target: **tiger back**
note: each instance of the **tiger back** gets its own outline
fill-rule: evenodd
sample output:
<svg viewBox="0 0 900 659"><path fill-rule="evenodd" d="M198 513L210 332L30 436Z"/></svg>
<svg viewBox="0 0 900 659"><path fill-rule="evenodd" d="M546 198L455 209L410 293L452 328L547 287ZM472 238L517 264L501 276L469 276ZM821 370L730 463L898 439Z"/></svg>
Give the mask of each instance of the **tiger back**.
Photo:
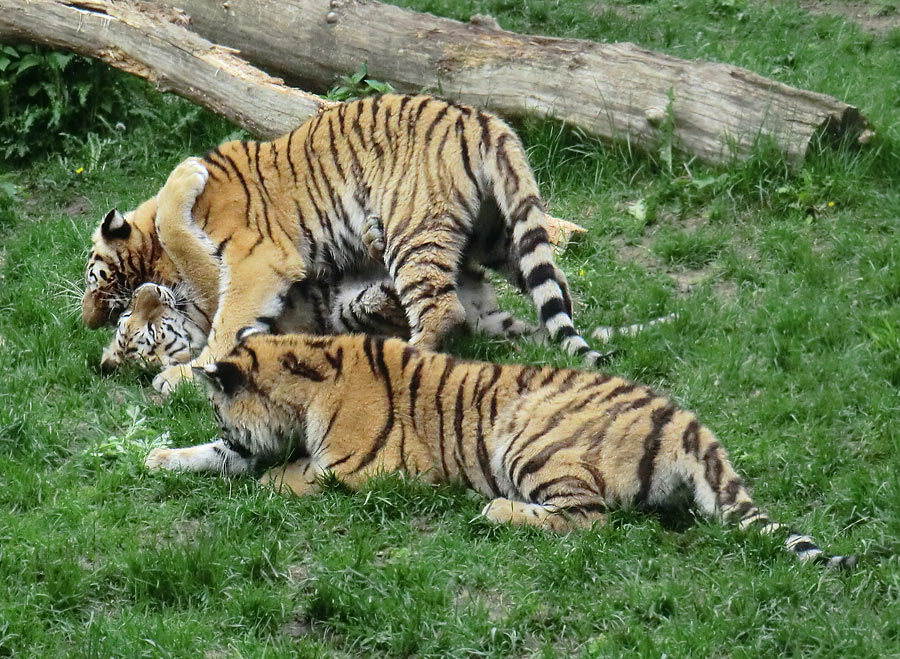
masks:
<svg viewBox="0 0 900 659"><path fill-rule="evenodd" d="M240 473L293 456L303 456L267 472L263 481L300 495L316 492L321 475L330 473L354 488L376 473L404 470L433 482L460 481L491 499L482 512L491 521L533 525L563 531L604 522L608 509L618 506L655 506L679 502L675 493L686 488L700 513L771 533L782 528L755 505L715 435L690 412L651 389L615 376L571 370L461 361L443 354L418 350L399 340L365 336L314 337L301 335L265 336L247 330L227 359L196 369L209 383L210 395L222 424L222 439L206 445L182 449L155 449L147 458L148 467ZM786 532L785 546L799 558L835 567L853 567L855 556L827 556L808 535Z"/></svg>

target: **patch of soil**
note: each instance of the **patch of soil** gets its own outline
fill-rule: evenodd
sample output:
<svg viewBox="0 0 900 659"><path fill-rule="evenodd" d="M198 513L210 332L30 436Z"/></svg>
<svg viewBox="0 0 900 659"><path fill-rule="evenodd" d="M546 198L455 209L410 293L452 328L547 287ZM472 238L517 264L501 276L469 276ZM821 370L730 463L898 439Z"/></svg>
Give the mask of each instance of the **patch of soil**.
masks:
<svg viewBox="0 0 900 659"><path fill-rule="evenodd" d="M282 625L279 631L284 635L293 638L297 638L307 636L311 633L312 627L309 619L303 617L299 617L293 619Z"/></svg>
<svg viewBox="0 0 900 659"><path fill-rule="evenodd" d="M613 239L620 262L635 264L651 272L661 272L673 280L679 297L685 297L690 294L694 287L711 279L715 276L712 268L704 268L688 270L668 267L650 248L656 232L651 232L644 236L640 244L628 244L620 239ZM737 289L733 282L715 282L714 286L717 293L726 298L732 298L736 295Z"/></svg>
<svg viewBox="0 0 900 659"><path fill-rule="evenodd" d="M465 608L479 603L483 605L488 617L491 622L497 622L506 618L509 612L508 607L504 605L501 595L497 592L493 592L481 589L471 590L464 586L455 594L453 601L454 605L458 608Z"/></svg>
<svg viewBox="0 0 900 659"><path fill-rule="evenodd" d="M888 3L875 3L867 1L836 2L828 0L797 0L800 7L814 15L833 15L840 16L857 24L864 29L879 35L884 34L895 28L900 28L900 9L895 5Z"/></svg>
<svg viewBox="0 0 900 659"><path fill-rule="evenodd" d="M92 204L88 198L81 196L79 196L70 201L62 210L64 214L70 217L77 217L92 213L93 209Z"/></svg>
<svg viewBox="0 0 900 659"><path fill-rule="evenodd" d="M643 18L647 11L647 7L640 5L627 5L605 2L598 2L591 6L592 13L599 15L608 12L613 13L622 18L629 19L638 19Z"/></svg>

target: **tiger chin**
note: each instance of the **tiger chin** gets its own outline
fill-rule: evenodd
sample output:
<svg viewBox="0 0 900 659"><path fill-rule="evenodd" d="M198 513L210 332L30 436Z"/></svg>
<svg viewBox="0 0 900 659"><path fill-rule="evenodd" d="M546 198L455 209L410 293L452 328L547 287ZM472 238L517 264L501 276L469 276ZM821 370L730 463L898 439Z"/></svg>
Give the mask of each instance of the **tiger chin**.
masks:
<svg viewBox="0 0 900 659"><path fill-rule="evenodd" d="M464 361L443 354L419 350L400 340L358 335L327 337L300 335L269 336L250 329L240 331L237 345L226 359L194 370L206 382L222 428L222 437L210 443L184 449L154 449L145 460L148 468L241 474L269 467L261 481L280 491L303 495L317 492L323 475L330 473L354 489L375 473L405 471L431 483L459 481L491 499L481 513L491 522L530 525L561 532L603 524L610 509L619 506L653 507L684 501L677 495L687 488L699 513L769 533L784 532L784 546L801 560L849 570L857 564L856 556L827 556L808 535L785 529L756 506L714 434L693 415L665 396L622 378L594 372Z"/></svg>

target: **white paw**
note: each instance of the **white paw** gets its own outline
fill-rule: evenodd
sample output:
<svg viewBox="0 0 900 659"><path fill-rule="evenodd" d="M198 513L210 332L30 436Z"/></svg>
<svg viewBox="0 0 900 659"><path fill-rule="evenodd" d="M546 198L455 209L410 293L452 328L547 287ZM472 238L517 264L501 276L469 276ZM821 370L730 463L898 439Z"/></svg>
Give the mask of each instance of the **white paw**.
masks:
<svg viewBox="0 0 900 659"><path fill-rule="evenodd" d="M202 160L192 156L179 164L169 176L165 185L159 194L160 211L176 213L184 217L190 218L192 210L197 198L203 191L208 181L209 174Z"/></svg>
<svg viewBox="0 0 900 659"><path fill-rule="evenodd" d="M154 389L164 395L170 394L177 386L181 382L185 380L191 380L193 375L189 367L182 365L175 365L167 368L154 377L152 384Z"/></svg>
<svg viewBox="0 0 900 659"><path fill-rule="evenodd" d="M384 237L384 232L380 217L373 215L369 215L365 221L363 227L362 241L367 250L368 256L374 260L383 260L385 246Z"/></svg>
<svg viewBox="0 0 900 659"><path fill-rule="evenodd" d="M150 470L161 469L173 469L174 465L172 459L174 453L171 449L161 448L153 448L146 458L144 464L146 468Z"/></svg>

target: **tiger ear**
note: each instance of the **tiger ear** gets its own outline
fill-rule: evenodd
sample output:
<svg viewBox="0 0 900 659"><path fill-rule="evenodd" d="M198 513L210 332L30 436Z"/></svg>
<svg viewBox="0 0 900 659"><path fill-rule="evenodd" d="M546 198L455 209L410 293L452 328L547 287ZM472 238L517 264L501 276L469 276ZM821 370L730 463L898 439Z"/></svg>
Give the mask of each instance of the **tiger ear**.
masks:
<svg viewBox="0 0 900 659"><path fill-rule="evenodd" d="M141 285L135 292L133 298L133 315L148 318L161 312L166 305L163 301L158 288L152 285Z"/></svg>
<svg viewBox="0 0 900 659"><path fill-rule="evenodd" d="M192 367L192 371L194 375L206 381L211 387L227 396L231 396L246 384L246 381L243 374L237 366L231 362L223 361L201 367Z"/></svg>
<svg viewBox="0 0 900 659"><path fill-rule="evenodd" d="M247 326L240 329L236 334L235 339L237 344L241 344L250 336L257 334L264 334L263 330L257 327L253 326Z"/></svg>
<svg viewBox="0 0 900 659"><path fill-rule="evenodd" d="M122 239L127 239L131 231L131 227L121 213L116 209L112 209L106 215L101 226L101 233L103 237L109 240Z"/></svg>

